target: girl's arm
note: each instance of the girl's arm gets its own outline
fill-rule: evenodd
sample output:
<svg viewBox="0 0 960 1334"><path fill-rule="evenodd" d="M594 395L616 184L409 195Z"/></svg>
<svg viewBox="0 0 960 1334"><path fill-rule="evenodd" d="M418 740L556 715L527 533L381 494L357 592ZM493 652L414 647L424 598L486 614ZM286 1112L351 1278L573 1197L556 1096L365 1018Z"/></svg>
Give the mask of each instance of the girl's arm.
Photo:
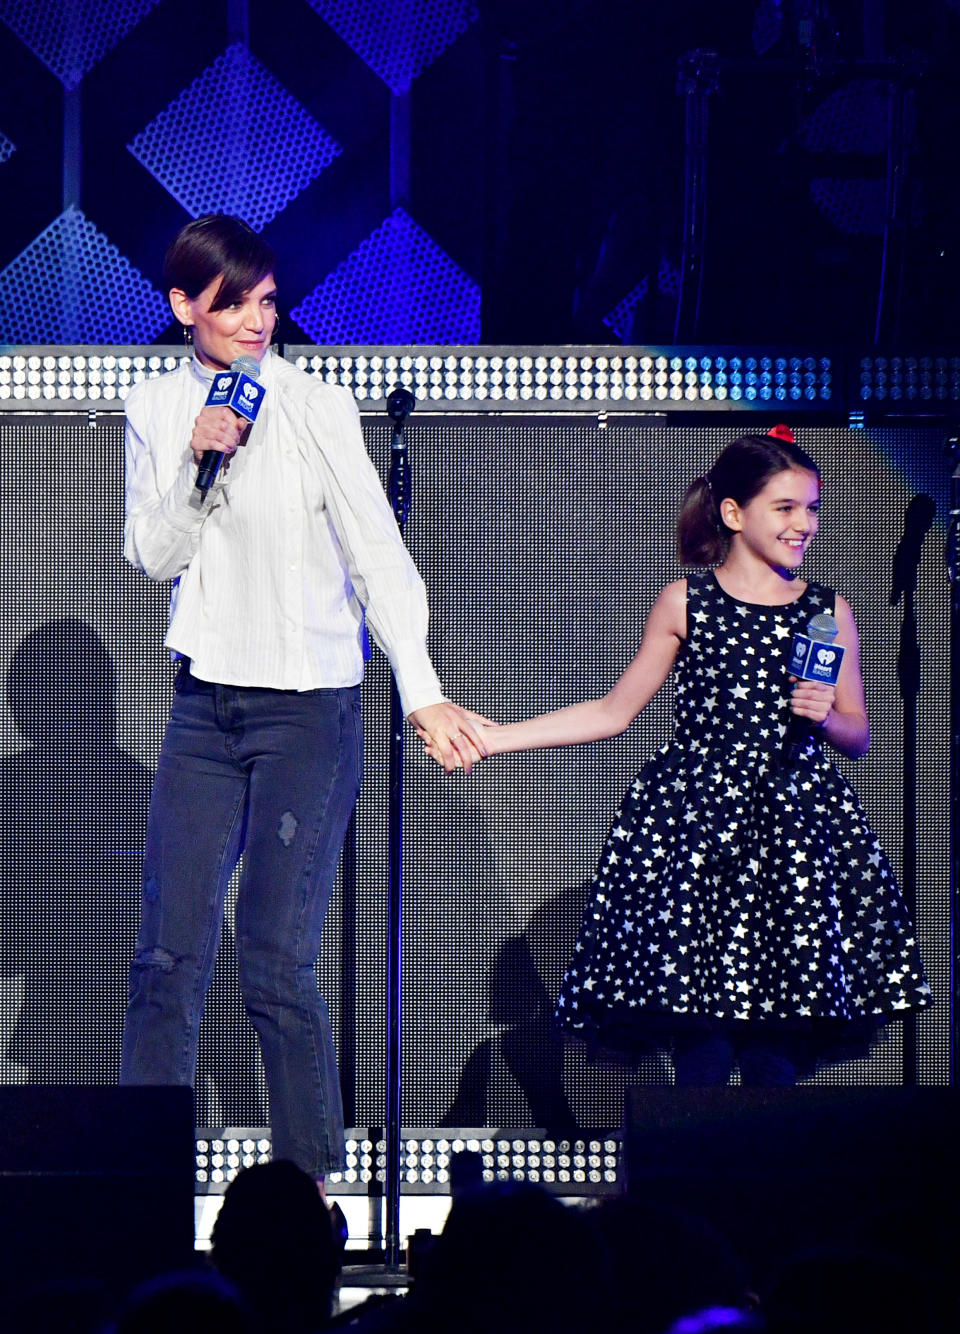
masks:
<svg viewBox="0 0 960 1334"><path fill-rule="evenodd" d="M604 696L517 723L482 729L481 734L490 754L588 742L617 735L629 725L650 700L667 678L686 633L686 579L665 586L647 617L641 645L635 657L611 690Z"/></svg>
<svg viewBox="0 0 960 1334"><path fill-rule="evenodd" d="M794 714L808 719L821 728L827 740L840 752L853 760L862 757L868 749L870 737L860 665L859 639L852 611L848 603L838 595L836 603L836 613L839 629L836 642L846 650L836 687L801 681L794 688L791 702Z"/></svg>

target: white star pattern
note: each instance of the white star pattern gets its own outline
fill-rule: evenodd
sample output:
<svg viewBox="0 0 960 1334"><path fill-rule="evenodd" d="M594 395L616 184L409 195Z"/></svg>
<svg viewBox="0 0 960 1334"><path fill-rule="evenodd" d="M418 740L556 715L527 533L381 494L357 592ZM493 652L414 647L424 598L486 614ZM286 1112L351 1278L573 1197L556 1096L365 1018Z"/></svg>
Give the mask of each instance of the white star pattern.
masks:
<svg viewBox="0 0 960 1334"><path fill-rule="evenodd" d="M659 1035L665 1034L664 1015L789 1024L888 1016L929 1003L929 990L895 878L850 786L813 741L793 774L782 769L779 750L790 708L785 645L821 609L833 610L836 595L813 583L794 604L768 608L739 603L723 592L710 571L688 576L688 637L677 660L674 735L640 771L616 816L596 875L579 940L557 1004L560 1023L576 1032L628 1024L643 1035L654 1012Z"/></svg>

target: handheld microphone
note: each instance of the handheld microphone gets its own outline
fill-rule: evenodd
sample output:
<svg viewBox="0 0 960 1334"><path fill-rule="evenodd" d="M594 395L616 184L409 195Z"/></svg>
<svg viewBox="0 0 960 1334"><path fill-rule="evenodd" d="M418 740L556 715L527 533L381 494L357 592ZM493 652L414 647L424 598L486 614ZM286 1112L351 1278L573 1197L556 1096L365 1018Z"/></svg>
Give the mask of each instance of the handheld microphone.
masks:
<svg viewBox="0 0 960 1334"><path fill-rule="evenodd" d="M828 612L820 612L809 621L806 634L794 635L787 667L788 673L800 680L836 685L845 652L844 647L833 644L839 628L836 618ZM816 728L810 721L791 713L784 742L782 759L787 768L794 769L805 750Z"/></svg>
<svg viewBox="0 0 960 1334"><path fill-rule="evenodd" d="M265 395L265 389L258 382L261 368L258 361L251 357L239 357L232 362L229 370L215 374L204 406L228 406L237 417L252 424L256 419ZM204 498L215 479L224 457L220 450L205 450L201 458L195 484Z"/></svg>

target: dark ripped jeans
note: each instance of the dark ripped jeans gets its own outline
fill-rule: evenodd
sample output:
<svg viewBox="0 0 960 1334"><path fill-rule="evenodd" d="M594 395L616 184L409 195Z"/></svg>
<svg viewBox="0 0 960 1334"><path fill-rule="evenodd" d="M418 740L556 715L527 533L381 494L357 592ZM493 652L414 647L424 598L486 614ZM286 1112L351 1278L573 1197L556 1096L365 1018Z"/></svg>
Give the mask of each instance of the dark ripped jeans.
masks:
<svg viewBox="0 0 960 1334"><path fill-rule="evenodd" d="M295 692L213 685L194 678L182 664L154 783L145 849L141 926L131 968L121 1067L121 1083L191 1085L194 1079L199 1026L217 950L228 882L242 851L245 861L235 914L240 990L260 1043L269 1094L274 1157L289 1158L314 1176L343 1167L342 1105L328 1010L318 991L315 965L346 827L360 787L362 744L359 687Z"/></svg>

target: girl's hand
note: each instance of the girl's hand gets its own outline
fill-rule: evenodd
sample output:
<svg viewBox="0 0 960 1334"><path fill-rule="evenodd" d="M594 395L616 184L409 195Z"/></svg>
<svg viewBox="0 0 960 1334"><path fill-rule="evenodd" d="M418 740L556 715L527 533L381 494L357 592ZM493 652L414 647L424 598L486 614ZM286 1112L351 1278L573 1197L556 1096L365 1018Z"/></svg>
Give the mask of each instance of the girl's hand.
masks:
<svg viewBox="0 0 960 1334"><path fill-rule="evenodd" d="M794 714L810 721L815 726L819 727L823 726L835 703L836 691L834 687L826 684L800 680L789 678L795 682L791 698L791 707Z"/></svg>

